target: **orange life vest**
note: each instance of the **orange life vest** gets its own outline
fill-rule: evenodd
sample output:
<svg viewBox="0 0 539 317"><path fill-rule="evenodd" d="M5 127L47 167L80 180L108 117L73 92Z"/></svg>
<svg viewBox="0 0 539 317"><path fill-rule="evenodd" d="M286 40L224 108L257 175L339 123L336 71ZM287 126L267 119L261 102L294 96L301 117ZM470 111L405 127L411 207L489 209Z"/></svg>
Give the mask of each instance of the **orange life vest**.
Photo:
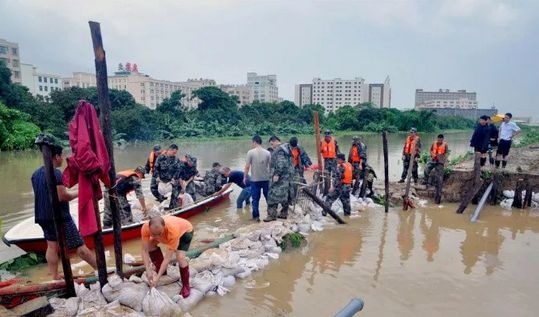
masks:
<svg viewBox="0 0 539 317"><path fill-rule="evenodd" d="M439 160L440 156L446 154L446 142L444 142L440 145L435 141L432 146L431 153L431 159L434 160Z"/></svg>
<svg viewBox="0 0 539 317"><path fill-rule="evenodd" d="M359 154L359 148L357 145L353 145L350 151L350 159L352 163L361 163L361 158Z"/></svg>
<svg viewBox="0 0 539 317"><path fill-rule="evenodd" d="M332 159L336 158L336 147L335 140L332 136L331 139L329 143L324 140L321 141L321 152L324 159L330 158Z"/></svg>
<svg viewBox="0 0 539 317"><path fill-rule="evenodd" d="M353 174L353 169L352 165L348 162L344 162L341 164L344 168L344 173L342 181L343 184L350 185L352 184Z"/></svg>
<svg viewBox="0 0 539 317"><path fill-rule="evenodd" d="M298 148L292 148L292 152L293 160L294 167L300 166L299 165L299 155L300 153Z"/></svg>
<svg viewBox="0 0 539 317"><path fill-rule="evenodd" d="M406 141L404 149L404 153L408 155L411 155L412 153L414 141L417 143L419 139L419 138L417 135L415 138L411 136L408 136L406 140ZM416 151L417 153L417 149L416 147Z"/></svg>
<svg viewBox="0 0 539 317"><path fill-rule="evenodd" d="M118 192L123 192L128 193L134 190L133 188L128 188L124 187L128 184L122 182L126 179L137 174L134 170L130 169L132 170L126 170L118 172L116 176L116 188Z"/></svg>

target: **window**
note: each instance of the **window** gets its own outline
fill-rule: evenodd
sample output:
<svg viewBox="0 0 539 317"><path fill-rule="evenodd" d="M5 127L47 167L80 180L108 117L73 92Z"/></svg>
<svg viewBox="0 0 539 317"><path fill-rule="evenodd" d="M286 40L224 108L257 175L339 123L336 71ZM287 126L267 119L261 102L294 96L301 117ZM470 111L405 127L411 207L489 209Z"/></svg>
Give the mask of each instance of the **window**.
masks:
<svg viewBox="0 0 539 317"><path fill-rule="evenodd" d="M7 54L8 52L8 47L4 46L0 46L0 53L3 54Z"/></svg>
<svg viewBox="0 0 539 317"><path fill-rule="evenodd" d="M58 80L56 77L54 80L55 84L58 84Z"/></svg>
<svg viewBox="0 0 539 317"><path fill-rule="evenodd" d="M18 49L16 48L12 48L12 55L18 55Z"/></svg>
<svg viewBox="0 0 539 317"><path fill-rule="evenodd" d="M18 67L19 65L19 61L15 59L13 59L12 62L13 67Z"/></svg>
<svg viewBox="0 0 539 317"><path fill-rule="evenodd" d="M41 82L42 82L42 77L40 76L38 76L38 81Z"/></svg>
<svg viewBox="0 0 539 317"><path fill-rule="evenodd" d="M43 77L44 82L47 83L47 77Z"/></svg>
<svg viewBox="0 0 539 317"><path fill-rule="evenodd" d="M43 86L40 85L39 87L39 91L43 91Z"/></svg>
<svg viewBox="0 0 539 317"><path fill-rule="evenodd" d="M44 90L47 91L48 91L48 86L44 86Z"/></svg>
<svg viewBox="0 0 539 317"><path fill-rule="evenodd" d="M20 72L18 71L14 71L14 76L15 78L19 78L20 76Z"/></svg>

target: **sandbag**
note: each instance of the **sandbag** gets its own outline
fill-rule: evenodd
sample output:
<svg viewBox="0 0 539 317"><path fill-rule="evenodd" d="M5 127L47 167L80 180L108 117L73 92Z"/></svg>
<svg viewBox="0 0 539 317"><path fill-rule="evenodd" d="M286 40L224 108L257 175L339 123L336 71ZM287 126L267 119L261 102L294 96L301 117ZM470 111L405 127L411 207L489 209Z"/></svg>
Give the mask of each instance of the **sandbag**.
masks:
<svg viewBox="0 0 539 317"><path fill-rule="evenodd" d="M139 277L135 275L131 275L129 279L129 281L136 283L143 283L144 281Z"/></svg>
<svg viewBox="0 0 539 317"><path fill-rule="evenodd" d="M128 253L125 253L123 257L123 262L126 264L131 264L136 262L136 258L132 255Z"/></svg>
<svg viewBox="0 0 539 317"><path fill-rule="evenodd" d="M159 182L158 187L158 192L163 196L164 196L168 197L170 193L171 195L172 190L172 186L171 182L166 183L162 182Z"/></svg>
<svg viewBox="0 0 539 317"><path fill-rule="evenodd" d="M242 279L244 279L250 276L252 272L251 269L247 268L245 268L243 272L236 274L235 277Z"/></svg>
<svg viewBox="0 0 539 317"><path fill-rule="evenodd" d="M49 301L50 304L55 311L54 316L69 316L69 317L77 315L80 299L79 297L72 297L67 299L59 298L51 298Z"/></svg>
<svg viewBox="0 0 539 317"><path fill-rule="evenodd" d="M151 316L160 316L161 311L167 311L174 308L168 306L175 306L174 302L166 295L155 288L151 288L143 299L142 304L143 310L146 315Z"/></svg>
<svg viewBox="0 0 539 317"><path fill-rule="evenodd" d="M190 294L187 298L184 298L180 296L177 302L183 312L187 312L189 311L197 305L202 299L204 295L202 292L196 289L191 289Z"/></svg>
<svg viewBox="0 0 539 317"><path fill-rule="evenodd" d="M78 309L78 315L94 312L98 310L107 304L106 300L98 287L97 289L94 288L79 298L81 299ZM99 286L99 283L94 284Z"/></svg>
<svg viewBox="0 0 539 317"><path fill-rule="evenodd" d="M200 291L204 294L214 287L216 283L214 283L214 278L213 274L209 271L205 271L195 275L195 276L191 281L191 289L196 289Z"/></svg>
<svg viewBox="0 0 539 317"><path fill-rule="evenodd" d="M90 290L83 285L85 284L81 284L75 283L74 284L76 295L77 297L81 297L85 294L89 292Z"/></svg>
<svg viewBox="0 0 539 317"><path fill-rule="evenodd" d="M229 288L230 288L235 284L236 280L234 276L232 275L228 275L230 276L225 276L222 281L223 286Z"/></svg>
<svg viewBox="0 0 539 317"><path fill-rule="evenodd" d="M191 259L189 262L189 266L198 272L200 272L211 269L213 265L211 260L207 258L194 258L196 259Z"/></svg>
<svg viewBox="0 0 539 317"><path fill-rule="evenodd" d="M170 298L173 298L174 296L179 294L182 287L182 285L179 281L177 282L166 285L156 287L158 288L156 289L165 294Z"/></svg>
<svg viewBox="0 0 539 317"><path fill-rule="evenodd" d="M158 286L167 285L175 282L180 278L179 273L177 275L173 274L169 276L168 273L170 266L167 269L167 275L162 275L158 281L156 286ZM142 274L141 278L149 287L149 284L147 276L146 271ZM153 273L154 278L158 275L156 274L158 273L154 272Z"/></svg>
<svg viewBox="0 0 539 317"><path fill-rule="evenodd" d="M148 287L142 283L138 284L131 282L125 282L120 286L119 295L117 299L121 304L131 308L134 310L139 312L142 311L142 302L146 295L148 291Z"/></svg>

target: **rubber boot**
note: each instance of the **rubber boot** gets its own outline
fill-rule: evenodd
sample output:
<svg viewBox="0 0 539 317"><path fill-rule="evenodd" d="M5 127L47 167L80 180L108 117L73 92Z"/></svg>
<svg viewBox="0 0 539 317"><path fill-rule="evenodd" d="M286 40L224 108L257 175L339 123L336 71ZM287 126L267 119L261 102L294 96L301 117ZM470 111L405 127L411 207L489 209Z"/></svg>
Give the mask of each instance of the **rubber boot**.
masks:
<svg viewBox="0 0 539 317"><path fill-rule="evenodd" d="M156 268L156 272L158 272L160 269L161 265L164 260L164 257L162 252L160 248L158 246L158 248L154 250L149 252L150 259Z"/></svg>
<svg viewBox="0 0 539 317"><path fill-rule="evenodd" d="M182 290L181 288L180 295L184 298L185 298L189 297L190 293L189 276L189 266L187 266L183 268L180 267L180 273L182 285Z"/></svg>

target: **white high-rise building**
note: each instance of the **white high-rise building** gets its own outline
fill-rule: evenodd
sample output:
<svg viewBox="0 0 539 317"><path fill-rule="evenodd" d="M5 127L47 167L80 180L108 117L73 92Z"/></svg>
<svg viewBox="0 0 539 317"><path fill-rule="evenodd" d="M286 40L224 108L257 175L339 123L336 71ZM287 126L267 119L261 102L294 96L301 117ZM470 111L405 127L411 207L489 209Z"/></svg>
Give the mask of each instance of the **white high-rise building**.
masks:
<svg viewBox="0 0 539 317"><path fill-rule="evenodd" d="M305 105L312 104L313 102L313 84L297 84L295 87L295 96L294 100L297 107L302 107Z"/></svg>
<svg viewBox="0 0 539 317"><path fill-rule="evenodd" d="M478 108L477 97L477 93L463 90L452 91L448 89L440 89L437 91L425 91L422 89L416 89L415 96L415 109L432 108L447 108L470 109L474 109Z"/></svg>
<svg viewBox="0 0 539 317"><path fill-rule="evenodd" d="M4 61L7 67L11 72L11 81L14 83L22 83L21 74L21 67L19 47L18 43L10 42L4 39L0 39L0 60Z"/></svg>
<svg viewBox="0 0 539 317"><path fill-rule="evenodd" d="M363 78L357 77L354 79L342 79L338 78L327 80L316 78L313 79L312 90L312 103L321 105L328 111L333 112L346 105L355 106L368 100L368 86Z"/></svg>
<svg viewBox="0 0 539 317"><path fill-rule="evenodd" d="M249 87L252 101L269 102L279 102L278 90L277 83L277 79L276 75L259 75L253 72L247 72L247 86Z"/></svg>
<svg viewBox="0 0 539 317"><path fill-rule="evenodd" d="M391 104L391 92L390 79L388 75L383 83L369 84L368 101L380 108L390 108Z"/></svg>
<svg viewBox="0 0 539 317"><path fill-rule="evenodd" d="M65 77L63 78L64 88L66 89L72 87L77 87L84 88L95 87L97 86L96 79L96 75L92 73L82 72L74 72L71 77Z"/></svg>
<svg viewBox="0 0 539 317"><path fill-rule="evenodd" d="M27 87L32 95L37 96L49 97L51 92L58 90L62 90L64 86L62 76L56 74L50 73L39 72L35 66L28 64L21 64L21 70L22 78L21 84Z"/></svg>

